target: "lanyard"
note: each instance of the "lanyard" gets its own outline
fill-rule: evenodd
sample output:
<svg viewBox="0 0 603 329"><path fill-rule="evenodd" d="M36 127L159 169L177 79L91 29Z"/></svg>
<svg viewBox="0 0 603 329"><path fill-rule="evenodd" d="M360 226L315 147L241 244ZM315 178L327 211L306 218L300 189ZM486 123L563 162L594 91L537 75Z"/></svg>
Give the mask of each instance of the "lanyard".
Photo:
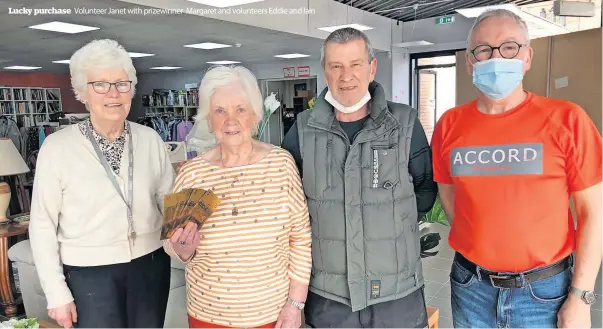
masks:
<svg viewBox="0 0 603 329"><path fill-rule="evenodd" d="M128 199L125 198L113 173L99 147L93 135L89 125L87 125L87 133L90 140L99 159L112 183L127 207L127 212L130 234L132 241L136 238L136 233L133 226L132 206L133 194L133 156L132 135L129 133L128 140L129 156L128 179L128 183L127 187L128 191Z"/></svg>

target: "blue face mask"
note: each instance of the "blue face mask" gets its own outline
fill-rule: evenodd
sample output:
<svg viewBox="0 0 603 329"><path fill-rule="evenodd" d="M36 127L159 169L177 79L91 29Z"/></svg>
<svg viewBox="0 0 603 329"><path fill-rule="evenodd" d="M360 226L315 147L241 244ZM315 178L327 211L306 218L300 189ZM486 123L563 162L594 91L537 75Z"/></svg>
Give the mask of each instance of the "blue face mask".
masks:
<svg viewBox="0 0 603 329"><path fill-rule="evenodd" d="M511 94L517 87L523 79L523 61L518 59L493 58L488 60L475 63L473 66L473 82L476 86L479 89L490 98L497 100L505 98Z"/></svg>

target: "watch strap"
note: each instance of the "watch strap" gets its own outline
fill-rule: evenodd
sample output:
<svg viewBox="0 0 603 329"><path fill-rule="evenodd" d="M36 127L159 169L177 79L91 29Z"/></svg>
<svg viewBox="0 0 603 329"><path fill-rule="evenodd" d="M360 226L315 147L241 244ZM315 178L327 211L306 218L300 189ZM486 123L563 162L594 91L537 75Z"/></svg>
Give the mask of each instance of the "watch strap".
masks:
<svg viewBox="0 0 603 329"><path fill-rule="evenodd" d="M298 309L302 311L305 306L305 303L299 302L294 300L290 297L288 297L288 302Z"/></svg>
<svg viewBox="0 0 603 329"><path fill-rule="evenodd" d="M584 302L589 305L593 305L596 300L596 296L593 291L587 291L571 286L569 288L569 293L573 294L578 297Z"/></svg>

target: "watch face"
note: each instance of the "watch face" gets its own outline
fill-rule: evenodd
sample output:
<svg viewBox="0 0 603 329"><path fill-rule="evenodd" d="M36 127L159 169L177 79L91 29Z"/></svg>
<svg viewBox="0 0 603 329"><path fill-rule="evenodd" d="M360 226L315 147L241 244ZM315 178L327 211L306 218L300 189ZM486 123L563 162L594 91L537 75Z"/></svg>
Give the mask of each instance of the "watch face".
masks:
<svg viewBox="0 0 603 329"><path fill-rule="evenodd" d="M584 298L587 304L590 304L588 305L595 303L596 299L596 295L592 292L589 291L584 294Z"/></svg>

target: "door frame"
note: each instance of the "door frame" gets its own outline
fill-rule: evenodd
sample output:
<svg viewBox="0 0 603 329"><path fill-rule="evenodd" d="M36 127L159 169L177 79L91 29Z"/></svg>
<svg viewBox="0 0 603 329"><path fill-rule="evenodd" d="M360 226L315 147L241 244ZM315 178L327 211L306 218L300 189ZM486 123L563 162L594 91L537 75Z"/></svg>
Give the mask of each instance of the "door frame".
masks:
<svg viewBox="0 0 603 329"><path fill-rule="evenodd" d="M408 98L408 101L412 108L416 108L416 98L415 96L417 88L417 84L415 72L417 69L426 68L435 68L436 65L425 65L421 66L417 65L419 59L436 57L449 56L456 56L457 51L464 51L467 49L450 49L452 50L433 51L429 52L413 53L410 54L409 67L409 82L410 90ZM456 64L442 64L442 67L451 67L456 66Z"/></svg>

